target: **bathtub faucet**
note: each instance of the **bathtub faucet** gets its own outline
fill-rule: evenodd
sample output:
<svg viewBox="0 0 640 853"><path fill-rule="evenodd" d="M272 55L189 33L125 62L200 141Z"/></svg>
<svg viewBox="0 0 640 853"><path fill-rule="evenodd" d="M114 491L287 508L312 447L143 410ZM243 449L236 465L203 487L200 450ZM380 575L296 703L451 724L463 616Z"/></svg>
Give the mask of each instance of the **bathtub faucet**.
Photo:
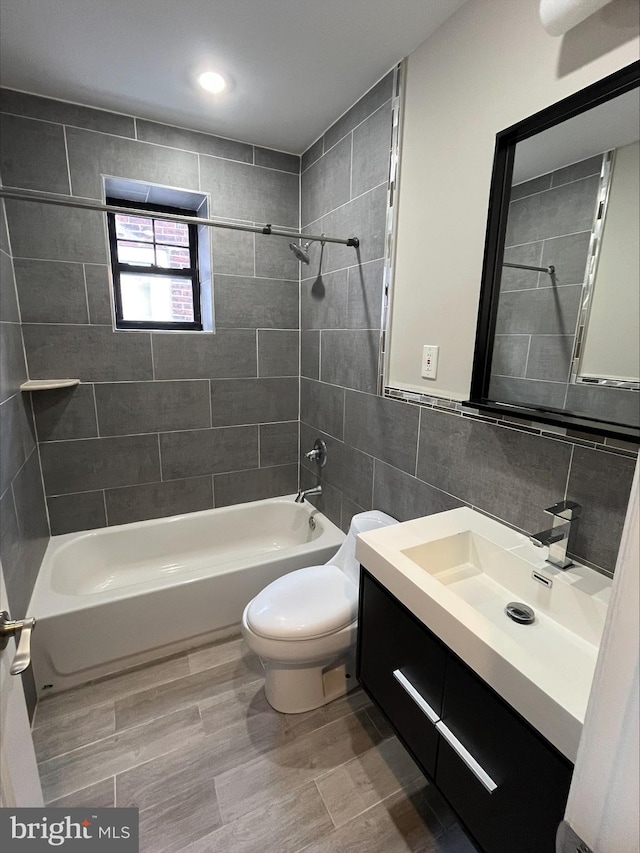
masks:
<svg viewBox="0 0 640 853"><path fill-rule="evenodd" d="M304 490L300 489L295 499L295 503L303 503L306 497L310 496L321 495L322 493L322 486L320 485L315 486L315 487Z"/></svg>

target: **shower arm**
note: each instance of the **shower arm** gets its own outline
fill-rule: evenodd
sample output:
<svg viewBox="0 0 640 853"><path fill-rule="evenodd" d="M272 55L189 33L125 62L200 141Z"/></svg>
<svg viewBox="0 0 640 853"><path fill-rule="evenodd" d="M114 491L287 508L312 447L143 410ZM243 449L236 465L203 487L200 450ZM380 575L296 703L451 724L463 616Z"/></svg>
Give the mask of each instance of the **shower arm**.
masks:
<svg viewBox="0 0 640 853"><path fill-rule="evenodd" d="M316 241L339 244L359 248L359 237L342 238L330 237L323 235L308 235L293 230L272 228L270 224L256 226L235 224L211 219L181 214L162 213L162 219L189 224L232 230L248 232L299 239L311 242ZM116 205L108 205L95 201L79 199L59 198L30 192L5 189L0 187L0 198L39 203L111 213L119 213L127 215L149 216L149 211L130 207L120 207Z"/></svg>

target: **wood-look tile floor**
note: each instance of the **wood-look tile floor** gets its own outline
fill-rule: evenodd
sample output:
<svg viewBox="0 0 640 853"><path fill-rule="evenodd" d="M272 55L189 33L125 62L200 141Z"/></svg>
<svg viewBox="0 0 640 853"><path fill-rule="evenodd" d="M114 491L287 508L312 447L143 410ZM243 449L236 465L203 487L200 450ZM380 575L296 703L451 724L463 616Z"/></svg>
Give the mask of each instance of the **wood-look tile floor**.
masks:
<svg viewBox="0 0 640 853"><path fill-rule="evenodd" d="M428 784L377 710L360 689L317 710L299 715L283 715L273 711L265 700L261 664L238 638L197 650L46 698L38 705L33 732L45 801L56 806L133 806L139 808L142 853L340 853L471 853L475 851L437 791Z"/></svg>

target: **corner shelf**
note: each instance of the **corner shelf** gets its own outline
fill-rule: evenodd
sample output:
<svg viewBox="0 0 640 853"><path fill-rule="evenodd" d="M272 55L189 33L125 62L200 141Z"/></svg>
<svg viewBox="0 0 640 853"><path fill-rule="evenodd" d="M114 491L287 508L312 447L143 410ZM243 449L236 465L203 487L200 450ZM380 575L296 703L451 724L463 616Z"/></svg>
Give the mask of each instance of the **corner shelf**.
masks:
<svg viewBox="0 0 640 853"><path fill-rule="evenodd" d="M34 391L58 389L76 386L81 383L79 379L52 379L48 380L30 380L23 383L19 386L21 391Z"/></svg>

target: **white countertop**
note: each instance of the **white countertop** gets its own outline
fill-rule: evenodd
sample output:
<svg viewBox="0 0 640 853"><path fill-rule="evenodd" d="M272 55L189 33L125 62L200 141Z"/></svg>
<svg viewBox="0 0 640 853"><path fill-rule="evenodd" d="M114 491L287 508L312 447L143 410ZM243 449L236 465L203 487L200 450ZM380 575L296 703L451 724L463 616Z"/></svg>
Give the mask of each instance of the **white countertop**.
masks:
<svg viewBox="0 0 640 853"><path fill-rule="evenodd" d="M359 535L356 547L356 557L363 566L473 670L563 754L574 763L581 734L611 587L611 579L578 564L562 572L544 561L548 550L534 547L525 536L496 521L468 508L460 508ZM532 606L540 616L535 625L519 625L505 617L498 622L464 600L448 586L403 553L409 549L470 530L525 561L521 585L527 594L518 599ZM568 627L563 627L564 614L546 622L554 630L546 630L544 612L552 596L575 612L565 620ZM553 582L553 592L530 577L529 566Z"/></svg>

